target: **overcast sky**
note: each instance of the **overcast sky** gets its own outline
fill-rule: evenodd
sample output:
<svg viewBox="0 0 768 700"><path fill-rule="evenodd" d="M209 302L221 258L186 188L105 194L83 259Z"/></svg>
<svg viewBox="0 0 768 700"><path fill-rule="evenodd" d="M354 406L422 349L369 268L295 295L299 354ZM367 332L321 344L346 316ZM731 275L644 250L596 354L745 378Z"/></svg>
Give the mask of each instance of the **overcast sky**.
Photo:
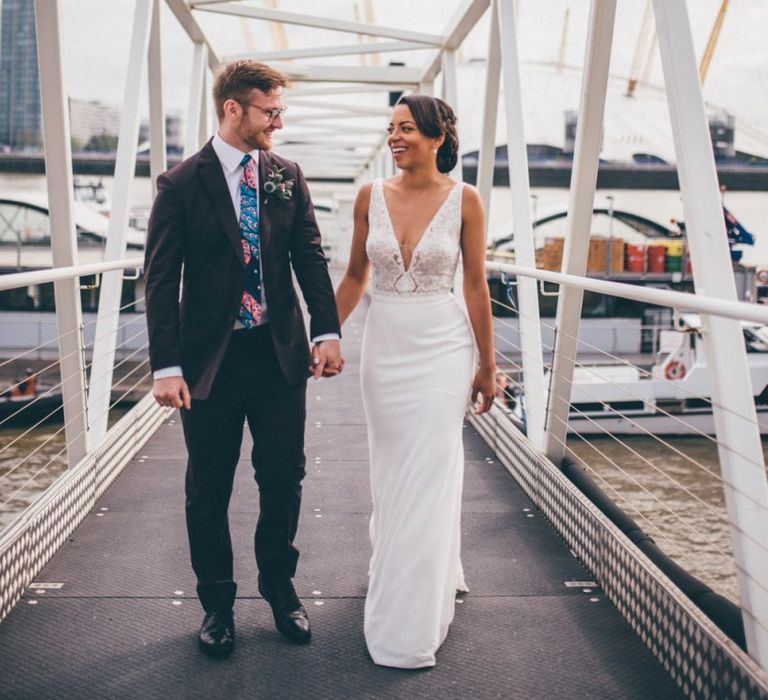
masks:
<svg viewBox="0 0 768 700"><path fill-rule="evenodd" d="M124 92L134 7L132 0L61 0L67 89L71 96L120 104ZM768 32L768 0L731 0L704 92L706 100L730 110L742 122L768 132L768 51L764 42ZM565 45L565 63L576 66L582 65L589 4L586 0L519 0L518 17L519 48L522 61L555 61L559 53L567 9L569 16ZM375 23L439 34L460 4L459 0L434 0L416 3L412 0L373 0ZM191 44L163 3L164 72L166 109L184 111L187 99L187 82L192 53ZM199 13L200 22L221 56L249 50L274 48L271 30L266 23ZM628 75L645 6L644 0L619 0L611 69L613 74ZM364 0L277 0L281 10L304 11L347 20L356 20L355 6L364 7ZM721 0L688 0L697 55L701 56ZM288 25L286 29L289 48L356 42L357 36ZM484 56L487 31L487 16L470 36L462 50L462 58ZM652 62L651 81L662 85L658 54ZM420 66L426 58L424 52L412 52L408 58L409 65Z"/></svg>

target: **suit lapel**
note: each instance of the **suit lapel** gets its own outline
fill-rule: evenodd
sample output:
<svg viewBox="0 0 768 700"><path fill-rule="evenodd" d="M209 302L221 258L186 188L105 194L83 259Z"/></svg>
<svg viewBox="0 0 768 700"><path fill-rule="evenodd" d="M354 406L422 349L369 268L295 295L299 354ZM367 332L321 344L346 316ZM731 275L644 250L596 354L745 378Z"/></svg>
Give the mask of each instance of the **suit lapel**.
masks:
<svg viewBox="0 0 768 700"><path fill-rule="evenodd" d="M259 156L258 172L259 180L259 190L258 194L259 204L259 232L262 260L266 258L267 253L271 240L271 230L269 212L272 201L264 202L264 185L269 179L268 173L272 166L270 154L266 151L260 151Z"/></svg>
<svg viewBox="0 0 768 700"><path fill-rule="evenodd" d="M204 186L210 193L214 208L227 237L232 245L241 263L245 265L243 257L240 228L236 216L231 197L223 172L221 164L212 146L210 140L200 152L198 163L199 172Z"/></svg>

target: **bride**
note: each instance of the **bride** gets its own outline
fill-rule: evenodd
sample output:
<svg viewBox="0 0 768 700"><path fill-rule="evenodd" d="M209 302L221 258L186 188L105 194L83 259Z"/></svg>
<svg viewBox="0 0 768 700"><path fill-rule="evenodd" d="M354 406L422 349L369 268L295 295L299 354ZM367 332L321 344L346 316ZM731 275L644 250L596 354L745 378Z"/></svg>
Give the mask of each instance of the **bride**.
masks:
<svg viewBox="0 0 768 700"><path fill-rule="evenodd" d="M354 231L348 268L335 296L342 324L360 300L372 267L373 279L362 349L361 383L368 430L373 508L370 529L372 548L364 625L367 647L375 664L403 668L434 666L436 652L445 638L454 614L456 589L466 590L460 563L460 517L464 460L462 440L463 418L470 398L479 414L490 409L496 389L490 301L484 269L485 246L482 204L476 191L447 177L457 162L458 144L453 110L442 100L424 95L402 96L391 114L388 143L400 174L362 186L354 206ZM451 292L460 255L463 261L464 293L469 319ZM476 371L474 335L480 363Z"/></svg>

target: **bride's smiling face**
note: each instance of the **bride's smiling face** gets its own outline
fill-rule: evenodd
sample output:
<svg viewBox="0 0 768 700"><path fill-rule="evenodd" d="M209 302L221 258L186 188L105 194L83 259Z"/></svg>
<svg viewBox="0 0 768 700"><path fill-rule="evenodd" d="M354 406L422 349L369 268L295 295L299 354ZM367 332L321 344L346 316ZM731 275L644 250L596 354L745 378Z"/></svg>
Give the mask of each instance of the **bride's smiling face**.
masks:
<svg viewBox="0 0 768 700"><path fill-rule="evenodd" d="M399 104L394 108L388 128L389 137L387 141L397 167L404 171L416 166L422 166L431 162L436 163L436 151L442 140L428 137L419 131L418 127L409 107L404 104Z"/></svg>

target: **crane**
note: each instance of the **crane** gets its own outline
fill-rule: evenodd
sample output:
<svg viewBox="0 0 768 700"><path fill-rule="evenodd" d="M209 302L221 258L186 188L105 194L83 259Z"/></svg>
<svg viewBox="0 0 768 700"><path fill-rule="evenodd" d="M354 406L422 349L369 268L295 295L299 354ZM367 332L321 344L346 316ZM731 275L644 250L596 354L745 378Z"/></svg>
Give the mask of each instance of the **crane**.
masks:
<svg viewBox="0 0 768 700"><path fill-rule="evenodd" d="M706 46L699 65L699 76L702 86L705 81L722 27L729 0L722 0L712 29Z"/></svg>
<svg viewBox="0 0 768 700"><path fill-rule="evenodd" d="M625 95L628 97L633 97L644 56L647 54L645 76L647 74L650 63L650 52L654 45L655 37L655 31L653 27L652 7L651 0L647 0L639 30L638 38L633 57ZM653 34L653 39L649 42L650 35Z"/></svg>

